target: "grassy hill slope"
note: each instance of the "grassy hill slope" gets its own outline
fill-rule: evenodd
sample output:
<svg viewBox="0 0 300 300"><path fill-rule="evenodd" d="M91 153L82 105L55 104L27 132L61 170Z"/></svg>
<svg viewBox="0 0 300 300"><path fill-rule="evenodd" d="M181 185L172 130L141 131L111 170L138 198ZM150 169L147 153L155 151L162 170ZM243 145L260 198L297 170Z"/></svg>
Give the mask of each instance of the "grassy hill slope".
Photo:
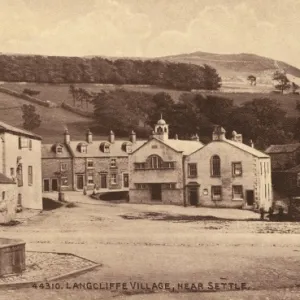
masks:
<svg viewBox="0 0 300 300"><path fill-rule="evenodd" d="M271 84L272 82L271 78L274 71L280 69L284 70L289 74L295 77L300 77L300 69L283 62L253 54L248 54L244 53L238 54L219 54L202 52L198 51L199 52L162 57L159 59L175 62L190 63L199 65L208 64L216 68L224 81L234 81L241 82L246 81L247 75L252 74L258 77L258 82L261 83Z"/></svg>

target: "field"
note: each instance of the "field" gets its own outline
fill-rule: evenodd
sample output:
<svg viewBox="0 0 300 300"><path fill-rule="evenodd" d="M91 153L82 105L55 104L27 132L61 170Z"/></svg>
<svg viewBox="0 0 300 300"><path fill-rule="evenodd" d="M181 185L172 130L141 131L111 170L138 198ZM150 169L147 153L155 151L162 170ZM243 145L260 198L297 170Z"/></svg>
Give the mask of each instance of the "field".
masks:
<svg viewBox="0 0 300 300"><path fill-rule="evenodd" d="M73 138L82 138L87 128L93 129L95 125L95 121L89 118L83 117L61 108L48 108L37 105L35 105L42 118L42 123L41 127L33 131L43 137L44 142L52 142L61 139L64 130L67 126ZM300 95L287 94L283 95L270 93L272 89L270 86L260 85L253 87L245 84L229 83L223 86L221 90L216 92L200 91L203 94L212 94L233 99L235 105L240 105L255 98L268 97L280 103L282 108L286 111L288 116L295 117L299 117L299 112L295 109L297 100L300 100ZM48 84L26 83L1 83L1 86L18 92L22 92L24 88L41 91L37 98L45 101L48 100L60 104L64 102L73 106L73 101L69 91L69 84ZM15 126L22 127L22 113L19 107L25 103L29 103L24 100L0 93L0 112L1 120ZM141 86L127 85L123 87L129 90L142 92L146 92L154 94L163 91L168 92L176 102L183 91L165 89L151 86ZM78 84L77 87L81 87L90 91L97 92L103 90L111 90L115 88L115 85L90 84ZM94 107L90 103L88 111L92 112ZM98 139L103 136L95 134Z"/></svg>

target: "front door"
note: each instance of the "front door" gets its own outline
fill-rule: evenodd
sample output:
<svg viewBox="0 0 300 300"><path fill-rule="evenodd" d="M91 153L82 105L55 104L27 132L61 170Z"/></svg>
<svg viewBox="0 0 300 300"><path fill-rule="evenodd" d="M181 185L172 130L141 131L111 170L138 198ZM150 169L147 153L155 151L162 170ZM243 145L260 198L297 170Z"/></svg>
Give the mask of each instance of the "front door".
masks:
<svg viewBox="0 0 300 300"><path fill-rule="evenodd" d="M199 205L198 204L198 188L196 187L189 187L188 190L188 197L190 205L195 206Z"/></svg>
<svg viewBox="0 0 300 300"><path fill-rule="evenodd" d="M104 174L100 174L100 188L102 189L106 189L107 187L107 174L103 173Z"/></svg>
<svg viewBox="0 0 300 300"><path fill-rule="evenodd" d="M161 184L153 184L149 185L151 186L151 200L154 201L161 201L162 199L162 193Z"/></svg>
<svg viewBox="0 0 300 300"><path fill-rule="evenodd" d="M50 190L50 180L48 179L44 179L43 184L44 192L49 192Z"/></svg>
<svg viewBox="0 0 300 300"><path fill-rule="evenodd" d="M52 184L52 191L58 191L58 180L55 178L54 178L51 180Z"/></svg>
<svg viewBox="0 0 300 300"><path fill-rule="evenodd" d="M84 176L82 175L77 175L77 189L82 190L84 186Z"/></svg>
<svg viewBox="0 0 300 300"><path fill-rule="evenodd" d="M252 190L247 190L246 193L246 197L247 205L252 206L254 203L254 191Z"/></svg>
<svg viewBox="0 0 300 300"><path fill-rule="evenodd" d="M128 173L124 173L123 176L123 186L124 188L128 188L129 186L129 174Z"/></svg>

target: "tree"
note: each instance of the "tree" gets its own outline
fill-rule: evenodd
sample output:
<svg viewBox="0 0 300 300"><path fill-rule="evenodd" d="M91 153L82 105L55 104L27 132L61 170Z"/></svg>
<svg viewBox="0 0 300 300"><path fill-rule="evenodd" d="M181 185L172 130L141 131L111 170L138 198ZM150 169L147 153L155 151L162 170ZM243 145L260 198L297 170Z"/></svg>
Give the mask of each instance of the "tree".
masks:
<svg viewBox="0 0 300 300"><path fill-rule="evenodd" d="M293 81L291 85L292 87L292 92L293 94L297 94L297 90L299 89L299 85L298 85L294 82Z"/></svg>
<svg viewBox="0 0 300 300"><path fill-rule="evenodd" d="M211 90L216 90L220 88L221 86L222 79L214 68L206 64L204 64L203 69L204 85L204 89Z"/></svg>
<svg viewBox="0 0 300 300"><path fill-rule="evenodd" d="M249 75L247 78L247 79L250 83L251 86L254 86L252 85L256 86L256 80L257 80L255 76L253 75Z"/></svg>
<svg viewBox="0 0 300 300"><path fill-rule="evenodd" d="M278 82L277 83L275 86L276 89L280 90L283 95L283 92L291 87L290 81L289 80L284 72L276 71L273 75L273 80Z"/></svg>
<svg viewBox="0 0 300 300"><path fill-rule="evenodd" d="M36 113L36 107L30 104L24 104L21 109L22 109L23 114L22 117L24 121L23 126L24 128L28 130L32 130L39 127L41 123L40 115Z"/></svg>
<svg viewBox="0 0 300 300"><path fill-rule="evenodd" d="M69 93L71 94L73 101L73 105L75 108L76 104L76 89L74 85L72 83L69 87Z"/></svg>

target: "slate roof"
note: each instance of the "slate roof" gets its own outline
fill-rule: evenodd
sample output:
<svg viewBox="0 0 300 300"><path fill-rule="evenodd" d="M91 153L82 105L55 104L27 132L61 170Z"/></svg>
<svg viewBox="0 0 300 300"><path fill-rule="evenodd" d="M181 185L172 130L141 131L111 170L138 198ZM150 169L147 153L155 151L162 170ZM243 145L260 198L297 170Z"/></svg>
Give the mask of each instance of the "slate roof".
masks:
<svg viewBox="0 0 300 300"><path fill-rule="evenodd" d="M29 131L21 129L18 128L5 123L1 121L0 122L0 132L6 132L15 134L24 136L29 137L33 139L37 139L40 140L43 139L39 136Z"/></svg>
<svg viewBox="0 0 300 300"><path fill-rule="evenodd" d="M183 152L183 155L188 155L200 149L204 146L200 141L184 140L169 139L167 140L162 142L174 149L178 151Z"/></svg>
<svg viewBox="0 0 300 300"><path fill-rule="evenodd" d="M129 142L131 141L125 140L115 140L114 143L111 143L107 140L94 140L93 143L89 144L84 141L71 141L69 145L72 153L75 157L127 157L128 153L124 151L124 147L123 146L124 142L126 142L130 144L132 144L132 151L142 146L146 141L147 140L138 140L134 143ZM102 143L106 143L110 145L110 152L106 153L100 150L100 146ZM82 153L78 151L78 146L81 142L87 145L87 153Z"/></svg>
<svg viewBox="0 0 300 300"><path fill-rule="evenodd" d="M249 146L241 142L231 141L233 140L225 139L227 140L223 140L226 142L246 152L247 152L252 155L259 158L268 158L271 157L267 154L263 152Z"/></svg>
<svg viewBox="0 0 300 300"><path fill-rule="evenodd" d="M282 172L289 173L300 173L300 165L296 165L298 166L295 166L287 170L285 170Z"/></svg>
<svg viewBox="0 0 300 300"><path fill-rule="evenodd" d="M291 144L275 145L271 145L267 148L265 152L268 153L290 153L295 151L300 147L300 143L293 143L295 144Z"/></svg>
<svg viewBox="0 0 300 300"><path fill-rule="evenodd" d="M42 144L42 150L41 148L42 158L70 158L72 157L67 147L62 143L57 143L53 144ZM56 145L60 145L62 148L62 153L56 153L55 151L55 147Z"/></svg>
<svg viewBox="0 0 300 300"><path fill-rule="evenodd" d="M0 173L0 184L15 184L15 182L11 179L5 176L4 174Z"/></svg>

